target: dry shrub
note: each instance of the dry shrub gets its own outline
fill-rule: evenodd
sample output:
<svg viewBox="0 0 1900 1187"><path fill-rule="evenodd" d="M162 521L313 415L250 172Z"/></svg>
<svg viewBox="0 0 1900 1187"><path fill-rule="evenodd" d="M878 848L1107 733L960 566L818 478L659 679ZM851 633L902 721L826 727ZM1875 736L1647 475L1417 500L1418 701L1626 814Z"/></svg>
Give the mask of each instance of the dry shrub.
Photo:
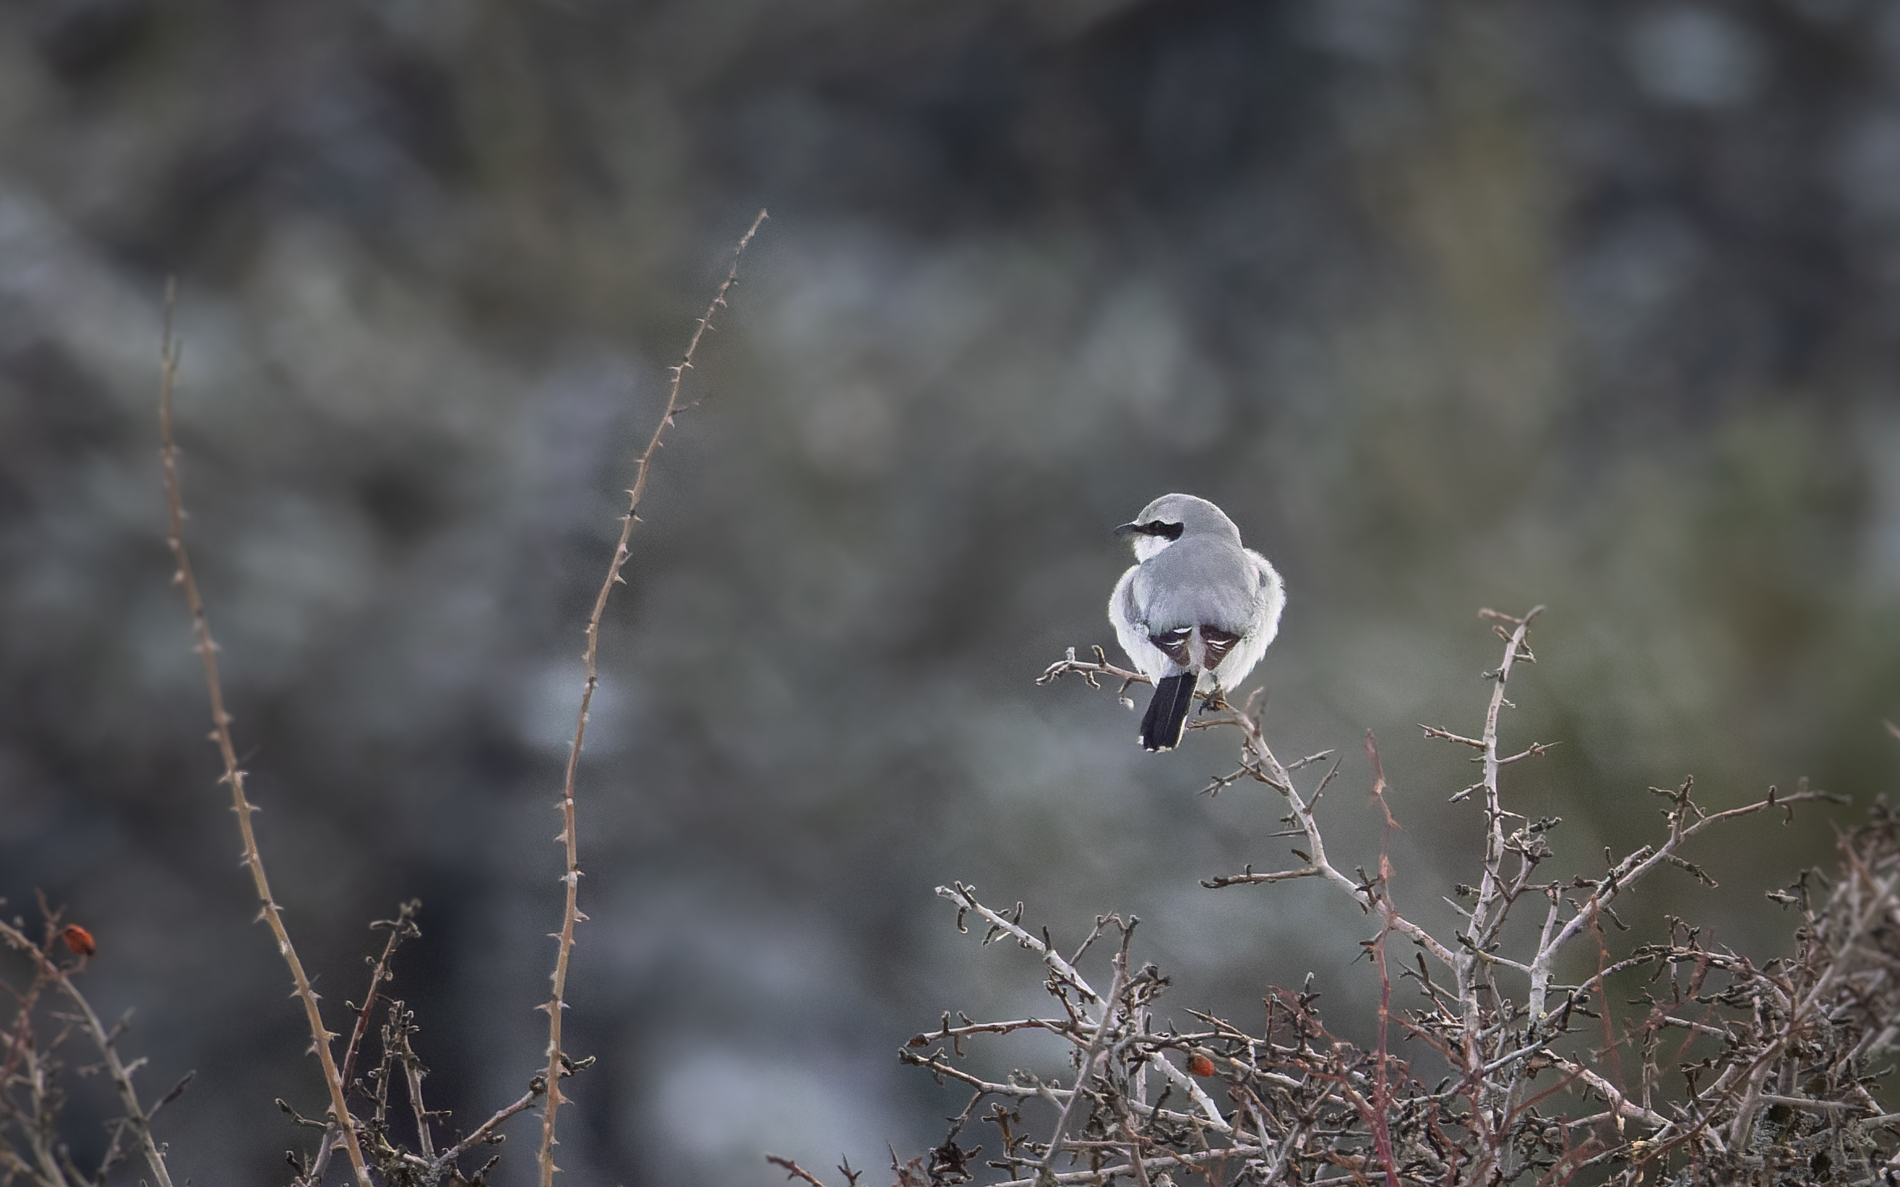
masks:
<svg viewBox="0 0 1900 1187"><path fill-rule="evenodd" d="M1240 764L1205 790L1255 781L1280 797L1298 866L1209 879L1209 889L1320 878L1361 906L1374 930L1362 943L1381 997L1374 1049L1364 1050L1330 1032L1310 988L1272 990L1258 1031L1188 1008L1196 1027L1180 1031L1155 1006L1169 979L1134 955L1135 921L1105 915L1070 955L1026 921L1023 904L998 911L961 883L937 891L955 905L958 928L980 924L984 942L1012 942L1035 957L1055 1008L1047 1016L983 1022L960 1015L910 1039L900 1058L972 1093L941 1146L892 1170L900 1187L984 1181L1018 1187L1058 1184L1435 1184L1884 1184L1900 1181L1900 1116L1882 1103L1900 1022L1900 818L1882 802L1839 845L1841 866L1831 878L1812 870L1768 897L1794 917L1794 957L1758 961L1712 944L1689 922L1667 919L1667 940L1613 953L1617 903L1651 873L1668 866L1708 881L1688 853L1698 835L1758 813L1791 821L1795 804L1843 799L1803 787L1715 813L1695 802L1692 781L1663 790L1664 834L1601 869L1553 878L1547 833L1560 822L1511 812L1499 788L1504 768L1543 753L1545 744L1502 750L1498 724L1513 667L1536 660L1528 645L1537 609L1521 617L1482 611L1504 644L1481 726L1472 736L1426 726L1427 736L1476 751L1483 778L1453 798L1482 797L1483 856L1460 894L1461 926L1442 938L1406 917L1386 892L1392 870L1342 872L1329 857L1311 808L1339 765L1301 792L1293 774L1330 756L1280 763L1251 708L1217 704L1196 726L1239 735ZM1031 1030L1060 1035L1071 1047L1065 1075L1019 1070L1002 1081L986 1080L964 1066L970 1041ZM1069 654L1042 677L1142 682L1097 650L1092 661ZM1647 969L1638 1015L1616 1024L1624 1004L1605 996L1610 977ZM1558 978L1559 957L1573 949L1596 971L1573 984ZM1374 800L1384 809L1384 777L1370 733ZM1405 1060L1387 1047L1396 1027L1418 1057ZM788 1160L770 1160L815 1187L822 1180ZM1513 913L1532 912L1535 929L1504 930Z"/></svg>

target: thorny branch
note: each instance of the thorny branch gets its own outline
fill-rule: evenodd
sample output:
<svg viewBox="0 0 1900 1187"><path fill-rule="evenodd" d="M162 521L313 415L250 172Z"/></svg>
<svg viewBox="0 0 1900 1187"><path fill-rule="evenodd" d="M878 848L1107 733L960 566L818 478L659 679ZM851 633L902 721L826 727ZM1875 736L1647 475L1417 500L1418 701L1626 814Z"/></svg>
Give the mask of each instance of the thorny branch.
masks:
<svg viewBox="0 0 1900 1187"><path fill-rule="evenodd" d="M435 1128L448 1122L448 1113L426 1108L421 1089L426 1070L409 1042L416 1029L413 1012L382 994L398 944L419 934L413 920L420 903L403 903L394 919L371 925L390 933L376 961L339 1068L332 1054L332 1035L323 1024L317 997L290 940L268 882L250 818L257 809L248 802L223 697L215 642L182 533L183 511L173 434L172 399L180 356L171 333L172 292L168 289L161 357L160 434L175 582L184 588L205 673L213 727L244 846L244 864L250 869L262 908L304 1007L330 1099L329 1117L319 1121L302 1117L285 1101L276 1102L293 1122L323 1131L314 1158L289 1155L298 1187L318 1187L336 1147L345 1149L358 1187L371 1187L371 1168L387 1183L432 1187L451 1177L455 1183L481 1183L494 1159L468 1179L458 1162L476 1147L500 1142L499 1125L555 1092L548 1086L590 1063L558 1054L559 1012L551 1009L556 1051L548 1077L534 1076L525 1094L440 1153L435 1148ZM0 1074L0 1112L19 1120L11 1093L16 1058L31 1061L29 1143L38 1166L31 1181L51 1187L98 1186L128 1131L141 1145L160 1187L170 1187L160 1152L149 1134L149 1112L141 1112L125 1066L110 1047L111 1041L62 968L50 960L51 929L47 946L35 950L39 968L9 1043L6 1070ZM50 1143L52 1111L56 1105L46 1061L37 1058L30 1031L31 1000L45 981L55 981L80 1008L85 1027L96 1036L126 1108L97 1176L80 1176L74 1167L62 1169ZM573 839L573 767L569 768L565 808L569 863L567 909L555 996L558 1005L576 912L574 890L578 876ZM403 1149L390 1134L387 1115L389 1083L400 1076L414 1121L416 1150ZM386 1002L381 1065L368 1073L373 1089L352 1076L378 1002ZM6 1187L27 1165L0 1139L0 1187ZM373 1107L368 1124L349 1111L348 1093L365 1095ZM592 689L594 642L601 614L598 605L589 630L589 693ZM612 574L615 579L624 560L628 520ZM677 412L677 371L668 417ZM18 929L0 929L0 936L12 942ZM649 460L659 441L657 432L642 463ZM545 1135L552 1138L552 1100ZM158 1103L177 1097L182 1083ZM545 1172L552 1174L551 1158L543 1157ZM694 342L709 326L703 319ZM632 491L636 507L642 482Z"/></svg>
<svg viewBox="0 0 1900 1187"><path fill-rule="evenodd" d="M225 769L220 781L230 789L243 845L243 862L250 872L261 908L260 917L267 923L292 977L296 996L302 1003L330 1101L330 1105L359 1187L371 1187L367 1168L345 1097L344 1086L330 1047L334 1035L323 1022L318 999L294 947L269 884L251 820L255 809L245 793L245 772L241 769L230 727L232 719L225 709L215 644L182 532L184 515L172 428L172 396L180 356L170 329L175 290L168 288L161 358L160 411L161 457L169 517L168 543L176 564L174 581L183 587L193 623L196 647L203 664L213 726L212 733Z"/></svg>
<svg viewBox="0 0 1900 1187"><path fill-rule="evenodd" d="M539 1157L540 1187L551 1187L555 1173L556 1117L563 1098L559 1084L568 1061L562 1046L562 1013L566 1009L565 990L576 925L586 917L578 910L578 885L582 874L579 861L575 800L576 778L592 699L598 685L597 658L600 626L614 585L625 583L621 573L629 558L629 542L654 459L667 431L686 407L680 401L683 378L704 335L713 328L712 317L727 304L727 295L736 284L741 257L768 215L762 208L736 246L728 273L697 325L680 362L674 365L667 400L655 429L640 457L616 546L585 630L584 684L565 770L561 801L562 829L556 839L565 849L564 906L549 1000L541 1007L548 1015L547 1064L543 1080L547 1092Z"/></svg>

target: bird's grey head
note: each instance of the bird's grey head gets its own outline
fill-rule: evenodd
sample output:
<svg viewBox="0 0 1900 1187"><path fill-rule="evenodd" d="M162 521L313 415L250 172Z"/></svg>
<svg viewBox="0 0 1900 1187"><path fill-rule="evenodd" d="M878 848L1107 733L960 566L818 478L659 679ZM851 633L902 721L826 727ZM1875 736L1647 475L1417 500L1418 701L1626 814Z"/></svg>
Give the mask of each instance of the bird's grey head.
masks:
<svg viewBox="0 0 1900 1187"><path fill-rule="evenodd" d="M1210 536L1226 540L1238 546L1242 540L1237 527L1215 504L1192 495L1175 493L1162 496L1146 506L1133 521L1115 528L1116 534L1130 539L1138 561L1145 561L1184 536Z"/></svg>

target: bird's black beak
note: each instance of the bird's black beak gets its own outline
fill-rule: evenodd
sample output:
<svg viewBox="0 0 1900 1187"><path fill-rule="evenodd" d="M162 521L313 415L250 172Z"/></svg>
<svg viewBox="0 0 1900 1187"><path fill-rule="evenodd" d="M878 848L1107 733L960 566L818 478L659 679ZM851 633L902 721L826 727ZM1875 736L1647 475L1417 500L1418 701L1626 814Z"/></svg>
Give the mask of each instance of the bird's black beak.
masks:
<svg viewBox="0 0 1900 1187"><path fill-rule="evenodd" d="M1184 523L1168 523L1156 520L1145 524L1133 522L1118 526L1112 531L1116 536L1124 538L1138 534L1164 538L1171 541L1179 539L1184 529Z"/></svg>

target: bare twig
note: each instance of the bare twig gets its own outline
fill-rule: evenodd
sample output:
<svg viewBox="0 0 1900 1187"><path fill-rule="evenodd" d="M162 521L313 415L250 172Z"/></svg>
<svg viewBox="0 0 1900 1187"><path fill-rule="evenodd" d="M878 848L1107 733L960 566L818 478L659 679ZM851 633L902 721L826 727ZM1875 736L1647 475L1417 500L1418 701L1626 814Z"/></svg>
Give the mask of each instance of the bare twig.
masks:
<svg viewBox="0 0 1900 1187"><path fill-rule="evenodd" d="M503 1122L528 1109L545 1093L545 1081L538 1075L531 1080L528 1091L515 1101L499 1110L454 1146L443 1153L438 1160L438 1165L452 1168L458 1159L478 1145L488 1142Z"/></svg>
<svg viewBox="0 0 1900 1187"><path fill-rule="evenodd" d="M960 928L964 912L972 912L989 921L993 934L1008 934L1023 947L1037 953L1057 976L1077 989L1091 1001L1099 1002L1103 1000L1074 967L1049 943L1032 935L1020 926L1019 921L1002 915L981 903L974 896L974 888L958 882L951 887L937 886L935 894L958 904Z"/></svg>
<svg viewBox="0 0 1900 1187"><path fill-rule="evenodd" d="M357 1017L340 1066L340 1077L347 1089L353 1082L354 1067L367 1032L373 1007L379 999L381 984L391 977L390 967L395 951L403 940L420 934L412 919L421 906L419 899L400 904L396 919L374 923L372 928L389 930L384 949L373 964L369 987L357 1011ZM332 1121L309 1168L297 1182L308 1187L320 1184L337 1142L341 1127Z"/></svg>
<svg viewBox="0 0 1900 1187"><path fill-rule="evenodd" d="M1086 1093L1097 1062L1110 1040L1116 1012L1121 1006L1122 995L1128 984L1127 949L1133 930L1132 926L1123 929L1123 945L1114 962L1114 979L1079 1066L1072 1095L1062 1105L1042 1163L1043 1172L1052 1176L1075 1105Z"/></svg>
<svg viewBox="0 0 1900 1187"><path fill-rule="evenodd" d="M825 1187L824 1183L813 1175L802 1168L793 1160L768 1153L765 1157L768 1163L781 1168L787 1170L787 1178L800 1180L814 1187Z"/></svg>

